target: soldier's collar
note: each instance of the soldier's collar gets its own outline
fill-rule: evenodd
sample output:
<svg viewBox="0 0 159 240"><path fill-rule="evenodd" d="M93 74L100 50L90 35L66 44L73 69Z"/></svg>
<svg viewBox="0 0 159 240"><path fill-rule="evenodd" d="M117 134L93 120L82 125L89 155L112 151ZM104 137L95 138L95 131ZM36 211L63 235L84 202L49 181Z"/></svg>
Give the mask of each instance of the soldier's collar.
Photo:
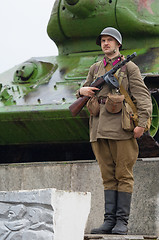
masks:
<svg viewBox="0 0 159 240"><path fill-rule="evenodd" d="M121 61L121 55L118 56L112 59L109 59L109 58L105 56L103 60L104 66L105 66L109 63L113 65L114 66L119 62Z"/></svg>

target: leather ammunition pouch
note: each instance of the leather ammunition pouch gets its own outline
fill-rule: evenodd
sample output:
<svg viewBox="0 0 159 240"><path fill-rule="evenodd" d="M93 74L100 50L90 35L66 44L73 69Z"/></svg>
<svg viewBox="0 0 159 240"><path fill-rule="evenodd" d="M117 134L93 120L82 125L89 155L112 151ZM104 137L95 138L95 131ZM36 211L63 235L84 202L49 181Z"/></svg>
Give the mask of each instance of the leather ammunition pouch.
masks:
<svg viewBox="0 0 159 240"><path fill-rule="evenodd" d="M95 95L94 97L92 97L88 100L87 105L86 105L90 114L90 115L97 116L99 115L100 110L99 101L98 103L98 99Z"/></svg>
<svg viewBox="0 0 159 240"><path fill-rule="evenodd" d="M105 104L106 110L110 113L119 113L121 111L123 103L124 97L124 95L116 94L114 94L108 93L107 98Z"/></svg>
<svg viewBox="0 0 159 240"><path fill-rule="evenodd" d="M122 108L122 128L127 131L133 131L134 127L133 115L133 111L130 105L126 102L124 102Z"/></svg>
<svg viewBox="0 0 159 240"><path fill-rule="evenodd" d="M133 131L136 126L138 126L138 116L137 111L135 114L133 111L130 105L126 102L124 102L122 109L122 128L127 131ZM149 130L151 125L151 118L149 118L148 117L147 124L144 131L145 131L145 132Z"/></svg>

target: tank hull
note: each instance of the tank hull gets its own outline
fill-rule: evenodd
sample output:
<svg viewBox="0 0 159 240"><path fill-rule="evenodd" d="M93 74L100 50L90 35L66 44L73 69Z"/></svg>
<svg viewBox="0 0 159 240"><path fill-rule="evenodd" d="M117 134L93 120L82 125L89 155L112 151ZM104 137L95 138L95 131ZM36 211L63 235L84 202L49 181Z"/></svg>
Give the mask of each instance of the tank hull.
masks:
<svg viewBox="0 0 159 240"><path fill-rule="evenodd" d="M0 145L13 145L48 144L74 144L89 143L89 114L86 107L81 111L77 117L72 117L69 107L76 99L75 92L85 81L90 66L97 61L103 58L102 52L91 52L93 53L77 54L70 54L66 56L60 55L56 57L33 58L26 62L36 62L49 63L56 67L49 80L40 82L35 89L28 90L27 95L25 91L19 90L21 94L17 95L17 93L12 91L12 101L17 103L10 106L7 101L0 105ZM143 79L146 79L146 83L151 91L155 99L155 110L153 118L154 124L151 128L151 133L152 137L149 138L151 148L147 151L148 147L140 147L140 157L159 156L158 137L158 123L159 119L158 106L158 86L152 79L158 79L158 74L153 74L145 73L146 65L143 69ZM13 80L15 69L19 69L19 66L16 67L3 74L0 75L0 83L6 75L8 83L10 89L17 87L24 89L24 84L16 83ZM137 56L134 60L142 69L141 59L149 53L143 49L133 49L130 51L121 51L125 55L130 54L136 50ZM143 146L144 137L141 142L139 139L139 146ZM152 72L149 63L147 67L148 72ZM156 47L156 52L159 50Z"/></svg>

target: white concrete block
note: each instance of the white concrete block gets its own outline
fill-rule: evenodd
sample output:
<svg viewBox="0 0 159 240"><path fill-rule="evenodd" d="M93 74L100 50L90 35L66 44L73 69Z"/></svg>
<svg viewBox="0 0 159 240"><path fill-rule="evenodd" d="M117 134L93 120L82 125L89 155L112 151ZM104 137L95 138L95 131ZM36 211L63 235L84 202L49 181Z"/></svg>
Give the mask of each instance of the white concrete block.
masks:
<svg viewBox="0 0 159 240"><path fill-rule="evenodd" d="M73 192L65 191L54 189L39 189L41 190L22 191L0 192L0 239L3 240L18 240L29 240L27 239L36 240L84 240L84 231L87 221L90 210L91 202L91 193Z"/></svg>

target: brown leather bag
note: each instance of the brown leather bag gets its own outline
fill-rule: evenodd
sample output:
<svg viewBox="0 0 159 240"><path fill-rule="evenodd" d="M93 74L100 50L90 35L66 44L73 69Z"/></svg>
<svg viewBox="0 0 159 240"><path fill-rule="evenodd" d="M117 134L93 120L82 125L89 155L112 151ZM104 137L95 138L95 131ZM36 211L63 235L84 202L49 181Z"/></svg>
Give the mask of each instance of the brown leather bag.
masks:
<svg viewBox="0 0 159 240"><path fill-rule="evenodd" d="M87 105L86 105L90 114L90 115L97 116L99 115L100 110L100 106L98 100L99 99L95 96L93 97L92 97L88 100Z"/></svg>
<svg viewBox="0 0 159 240"><path fill-rule="evenodd" d="M123 104L122 111L122 128L127 131L133 131L133 130L135 126L134 127L133 115L133 111L130 105L126 102Z"/></svg>
<svg viewBox="0 0 159 240"><path fill-rule="evenodd" d="M108 93L107 98L105 104L106 110L111 113L117 113L121 111L124 98L124 95L116 94L114 94Z"/></svg>

